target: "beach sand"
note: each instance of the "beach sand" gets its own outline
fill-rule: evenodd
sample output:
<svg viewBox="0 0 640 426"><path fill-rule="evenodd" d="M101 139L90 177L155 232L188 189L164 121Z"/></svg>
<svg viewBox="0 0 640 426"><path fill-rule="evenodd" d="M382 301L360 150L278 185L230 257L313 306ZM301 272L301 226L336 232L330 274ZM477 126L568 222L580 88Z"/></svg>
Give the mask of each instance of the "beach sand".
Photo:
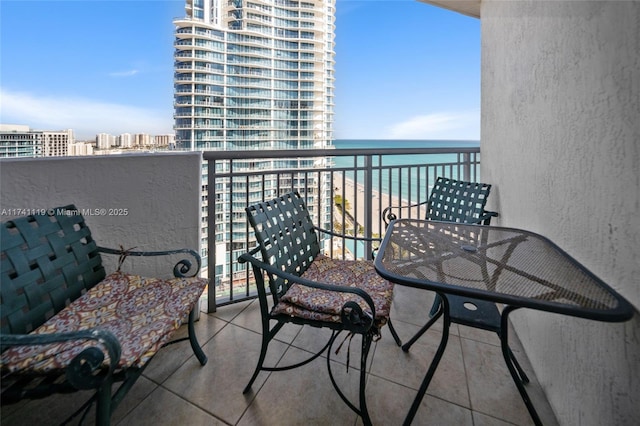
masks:
<svg viewBox="0 0 640 426"><path fill-rule="evenodd" d="M342 189L342 182L335 181L335 195L341 195L347 202L348 212L356 219L359 225L364 226L365 222L365 193L364 186L359 183L355 185L352 179L345 179L345 187ZM382 212L389 205L400 206L400 200L396 197L391 197L387 194L378 192L374 190L372 196L372 235L381 237L384 233L384 223L381 216Z"/></svg>

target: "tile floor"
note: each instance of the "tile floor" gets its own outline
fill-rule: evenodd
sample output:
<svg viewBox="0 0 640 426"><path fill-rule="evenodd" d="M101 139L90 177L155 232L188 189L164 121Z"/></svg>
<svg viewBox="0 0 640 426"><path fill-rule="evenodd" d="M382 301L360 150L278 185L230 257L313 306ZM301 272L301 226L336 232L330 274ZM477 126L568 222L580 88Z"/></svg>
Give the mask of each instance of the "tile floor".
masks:
<svg viewBox="0 0 640 426"><path fill-rule="evenodd" d="M249 393L244 395L242 391L254 369L260 347L260 321L258 304L254 301L223 307L214 314L202 314L195 328L210 362L200 367L187 342L165 347L156 357L113 415L112 423L116 425L279 425L361 425L361 419L347 407L335 392L329 380L324 357L297 369L281 372L261 372ZM533 424L504 363L495 333L453 325L446 351L413 423L417 425L528 425ZM401 425L438 345L441 327L438 323L406 353L397 347L387 328L383 329L383 338L371 347L367 387L367 401L373 425ZM39 425L58 424L84 402L88 394L71 394L2 407L1 425ZM300 360L311 351L322 346L328 336L325 330L288 325L280 331L280 340L272 343L266 360L277 364ZM391 318L401 338L407 341L425 321L433 296L428 292L397 286ZM531 379L528 391L545 425L557 424L552 412L517 341L513 341L511 347ZM347 395L357 402L358 369L345 366L347 351L346 344L332 363L336 379ZM351 344L350 366L355 367L359 360L359 336ZM94 424L92 412L85 424Z"/></svg>

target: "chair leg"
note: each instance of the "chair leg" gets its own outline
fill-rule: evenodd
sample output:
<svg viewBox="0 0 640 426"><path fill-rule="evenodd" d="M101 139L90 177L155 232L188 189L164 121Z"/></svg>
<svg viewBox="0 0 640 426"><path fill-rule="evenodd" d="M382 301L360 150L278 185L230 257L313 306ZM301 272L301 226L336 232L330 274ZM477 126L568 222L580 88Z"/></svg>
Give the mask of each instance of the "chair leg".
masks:
<svg viewBox="0 0 640 426"><path fill-rule="evenodd" d="M188 330L189 340L193 351L201 365L205 365L207 362L207 357L204 353L197 339L195 332L194 324L196 313L197 306L189 313L188 326Z"/></svg>
<svg viewBox="0 0 640 426"><path fill-rule="evenodd" d="M263 330L262 337L261 348L259 358L255 369L248 383L243 390L243 395L249 392L253 384L259 373L263 368L263 366L266 356L268 345L270 338L268 328L267 330Z"/></svg>
<svg viewBox="0 0 640 426"><path fill-rule="evenodd" d="M361 352L359 396L360 402L360 415L365 426L368 426L372 424L368 411L366 400L366 376L367 366L366 364L372 341L372 335L368 333L362 335L362 348Z"/></svg>
<svg viewBox="0 0 640 426"><path fill-rule="evenodd" d="M398 335L392 323L390 318L389 317L388 323L389 329L394 339L394 340L398 346L402 346L402 344L401 340Z"/></svg>
<svg viewBox="0 0 640 426"><path fill-rule="evenodd" d="M333 343L339 334L339 332L332 336L330 345L327 352L327 368L332 385L340 397L350 409L360 416L365 426L370 426L372 423L368 411L366 400L366 364L372 341L373 341L373 334L369 333L362 334L362 343L360 363L359 390L359 407L356 407L344 394L338 385L334 378L331 366L331 354Z"/></svg>

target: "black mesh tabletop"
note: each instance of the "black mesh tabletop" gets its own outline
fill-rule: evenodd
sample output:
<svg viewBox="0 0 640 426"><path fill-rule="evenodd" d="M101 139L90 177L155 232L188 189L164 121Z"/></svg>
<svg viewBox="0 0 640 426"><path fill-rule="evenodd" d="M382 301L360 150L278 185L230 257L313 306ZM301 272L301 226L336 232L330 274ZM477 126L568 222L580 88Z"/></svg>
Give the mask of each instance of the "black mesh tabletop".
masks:
<svg viewBox="0 0 640 426"><path fill-rule="evenodd" d="M625 321L633 315L633 307L616 292L547 238L524 230L413 219L400 219L393 222L388 229L375 262L376 269L384 278L399 284L519 306L605 321Z"/></svg>

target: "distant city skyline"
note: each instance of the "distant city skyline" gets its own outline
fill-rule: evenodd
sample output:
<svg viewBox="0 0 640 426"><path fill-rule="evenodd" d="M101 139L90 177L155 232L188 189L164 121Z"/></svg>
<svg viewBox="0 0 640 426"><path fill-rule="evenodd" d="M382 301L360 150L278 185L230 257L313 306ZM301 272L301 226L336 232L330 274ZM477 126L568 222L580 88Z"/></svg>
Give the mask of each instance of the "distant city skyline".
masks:
<svg viewBox="0 0 640 426"><path fill-rule="evenodd" d="M0 122L4 124L23 124L35 129L73 129L79 141L94 138L99 133L173 134L173 19L185 16L184 0L148 1L93 1L81 8L75 0L3 0L0 18L0 47L4 55L0 68ZM334 134L336 139L455 139L478 140L480 132L480 20L414 1L337 1L336 5L336 86ZM25 22L29 22L29 31L24 31Z"/></svg>

